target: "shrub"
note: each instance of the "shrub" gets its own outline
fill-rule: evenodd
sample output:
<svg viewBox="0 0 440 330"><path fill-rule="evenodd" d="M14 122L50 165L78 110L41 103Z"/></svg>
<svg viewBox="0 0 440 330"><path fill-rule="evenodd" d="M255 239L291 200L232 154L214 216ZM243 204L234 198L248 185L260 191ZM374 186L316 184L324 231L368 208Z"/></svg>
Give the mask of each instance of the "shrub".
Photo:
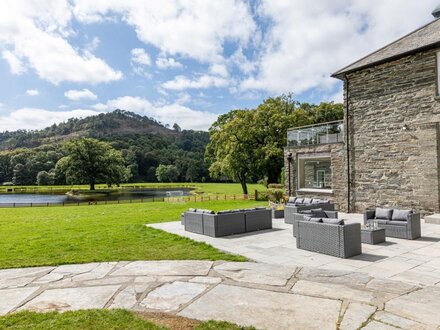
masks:
<svg viewBox="0 0 440 330"><path fill-rule="evenodd" d="M282 189L285 187L281 184L268 184L268 188L277 189Z"/></svg>
<svg viewBox="0 0 440 330"><path fill-rule="evenodd" d="M284 189L268 188L267 190L267 194L268 200L277 203L282 202L284 198Z"/></svg>

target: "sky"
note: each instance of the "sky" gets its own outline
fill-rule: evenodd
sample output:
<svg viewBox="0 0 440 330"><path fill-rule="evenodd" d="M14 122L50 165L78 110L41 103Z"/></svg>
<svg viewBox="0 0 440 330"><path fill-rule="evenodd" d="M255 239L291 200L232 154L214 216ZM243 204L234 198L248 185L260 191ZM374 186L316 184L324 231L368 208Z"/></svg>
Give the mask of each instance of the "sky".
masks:
<svg viewBox="0 0 440 330"><path fill-rule="evenodd" d="M1 0L0 5L0 131L23 129L40 129L73 117L83 117L113 110L117 108L131 111L154 118L164 124L178 123L184 129L207 130L218 115L234 109L254 108L266 98L292 92L296 100L303 102L342 101L342 83L330 77L331 73L433 20L431 13L440 0L268 0L250 1L214 0Z"/></svg>

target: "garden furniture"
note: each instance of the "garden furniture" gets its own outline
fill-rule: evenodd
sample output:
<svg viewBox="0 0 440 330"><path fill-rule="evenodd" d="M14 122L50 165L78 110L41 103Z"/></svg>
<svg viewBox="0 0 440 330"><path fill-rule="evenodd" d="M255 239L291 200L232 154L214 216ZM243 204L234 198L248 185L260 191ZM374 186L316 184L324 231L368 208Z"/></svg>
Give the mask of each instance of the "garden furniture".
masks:
<svg viewBox="0 0 440 330"><path fill-rule="evenodd" d="M365 225L373 223L373 221L377 222L377 227L385 229L385 235L389 237L401 238L413 240L421 237L421 230L420 213L416 213L411 210L404 210L393 208L380 208L378 207L371 210L367 210L364 215L364 223Z"/></svg>

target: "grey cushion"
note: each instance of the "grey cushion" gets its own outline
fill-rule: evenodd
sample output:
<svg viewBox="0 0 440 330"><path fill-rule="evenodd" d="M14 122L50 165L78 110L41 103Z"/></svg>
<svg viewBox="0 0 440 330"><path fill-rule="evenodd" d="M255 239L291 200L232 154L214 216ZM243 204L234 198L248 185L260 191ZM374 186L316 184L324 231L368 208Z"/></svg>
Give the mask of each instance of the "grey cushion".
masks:
<svg viewBox="0 0 440 330"><path fill-rule="evenodd" d="M310 221L311 217L312 219L311 215L304 215L303 217L304 221Z"/></svg>
<svg viewBox="0 0 440 330"><path fill-rule="evenodd" d="M376 220L377 219L390 220L392 219L393 211L392 209L382 208L376 208L375 213Z"/></svg>
<svg viewBox="0 0 440 330"><path fill-rule="evenodd" d="M198 210L194 208L189 208L189 212L195 212Z"/></svg>
<svg viewBox="0 0 440 330"><path fill-rule="evenodd" d="M329 204L330 202L330 201L325 199L321 199L320 202L322 204Z"/></svg>
<svg viewBox="0 0 440 330"><path fill-rule="evenodd" d="M306 204L311 204L312 203L312 199L310 198L304 198L303 203Z"/></svg>
<svg viewBox="0 0 440 330"><path fill-rule="evenodd" d="M312 210L303 210L299 212L302 214L312 215Z"/></svg>
<svg viewBox="0 0 440 330"><path fill-rule="evenodd" d="M297 197L289 197L288 202L289 203L295 203L295 202L297 199Z"/></svg>
<svg viewBox="0 0 440 330"><path fill-rule="evenodd" d="M295 202L295 204L302 204L304 200L303 198L297 198Z"/></svg>
<svg viewBox="0 0 440 330"><path fill-rule="evenodd" d="M307 221L319 223L323 221L323 219L315 217L312 217Z"/></svg>
<svg viewBox="0 0 440 330"><path fill-rule="evenodd" d="M323 223L328 224L340 225L344 225L344 220L337 219L333 218L323 218L322 221Z"/></svg>
<svg viewBox="0 0 440 330"><path fill-rule="evenodd" d="M268 208L265 207L255 207L256 210L264 210Z"/></svg>
<svg viewBox="0 0 440 330"><path fill-rule="evenodd" d="M321 203L321 199L312 199L312 204L320 204Z"/></svg>
<svg viewBox="0 0 440 330"><path fill-rule="evenodd" d="M412 212L411 210L402 210L394 209L392 217L393 222L394 221L407 221L409 216Z"/></svg>
<svg viewBox="0 0 440 330"><path fill-rule="evenodd" d="M315 217L324 218L328 218L328 217L325 211L324 211L320 208L316 209L312 209L311 212L314 218Z"/></svg>
<svg viewBox="0 0 440 330"><path fill-rule="evenodd" d="M400 220L396 221L390 220L391 221L387 221L387 225L391 225L406 226L407 224L407 222L406 221L402 221Z"/></svg>
<svg viewBox="0 0 440 330"><path fill-rule="evenodd" d="M233 211L229 210L221 210L223 211L218 211L218 214L226 214L233 213Z"/></svg>
<svg viewBox="0 0 440 330"><path fill-rule="evenodd" d="M377 221L379 225L385 225L390 221L386 220L380 220L382 219L372 220L370 218L369 223L373 223L373 221Z"/></svg>

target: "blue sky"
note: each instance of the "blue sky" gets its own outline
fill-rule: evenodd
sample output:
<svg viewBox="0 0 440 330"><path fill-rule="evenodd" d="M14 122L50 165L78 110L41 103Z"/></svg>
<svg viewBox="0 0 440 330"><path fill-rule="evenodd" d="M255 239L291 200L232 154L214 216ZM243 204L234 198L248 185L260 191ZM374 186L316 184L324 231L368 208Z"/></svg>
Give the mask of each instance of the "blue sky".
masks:
<svg viewBox="0 0 440 330"><path fill-rule="evenodd" d="M170 0L164 1L68 0L5 0L0 5L0 78L0 131L20 129L37 129L74 117L82 117L121 108L149 116L170 125L176 122L186 129L207 129L218 115L235 108L253 108L266 97L292 92L297 100L314 103L342 100L341 82L329 77L331 73L357 59L432 20L431 12L437 4L437 0L414 1L410 0L345 0L285 1L281 0L241 1Z"/></svg>

